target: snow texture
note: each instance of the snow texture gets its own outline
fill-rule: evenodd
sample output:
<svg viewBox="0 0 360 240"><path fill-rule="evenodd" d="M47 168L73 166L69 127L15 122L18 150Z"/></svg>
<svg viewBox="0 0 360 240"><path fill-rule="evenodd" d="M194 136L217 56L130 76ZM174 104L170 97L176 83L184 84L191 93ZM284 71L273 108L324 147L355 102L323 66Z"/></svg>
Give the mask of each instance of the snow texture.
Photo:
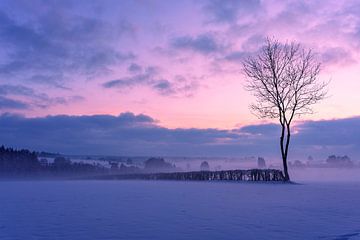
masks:
<svg viewBox="0 0 360 240"><path fill-rule="evenodd" d="M0 182L0 240L15 240L69 239L76 240L101 239L142 239L146 240L157 239L225 239L324 239L351 240L360 239L360 182L308 182L301 184L275 184L211 182L153 181L4 181Z"/></svg>

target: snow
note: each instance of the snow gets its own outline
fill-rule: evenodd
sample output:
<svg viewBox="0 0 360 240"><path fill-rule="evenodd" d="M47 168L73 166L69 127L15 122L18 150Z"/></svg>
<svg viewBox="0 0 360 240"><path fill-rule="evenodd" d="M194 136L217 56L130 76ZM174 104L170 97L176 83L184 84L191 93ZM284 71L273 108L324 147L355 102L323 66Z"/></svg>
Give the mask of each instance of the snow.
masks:
<svg viewBox="0 0 360 240"><path fill-rule="evenodd" d="M27 239L70 239L74 240L87 239L147 239L257 239L360 239L360 181L318 182L300 180L301 184L272 184L213 182L140 181L0 181L0 240Z"/></svg>

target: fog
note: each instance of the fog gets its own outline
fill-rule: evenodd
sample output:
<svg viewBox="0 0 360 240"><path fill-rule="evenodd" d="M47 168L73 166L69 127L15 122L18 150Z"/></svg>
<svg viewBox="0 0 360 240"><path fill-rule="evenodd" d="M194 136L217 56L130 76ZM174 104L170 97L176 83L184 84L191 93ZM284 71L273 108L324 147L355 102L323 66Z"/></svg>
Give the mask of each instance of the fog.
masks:
<svg viewBox="0 0 360 240"><path fill-rule="evenodd" d="M329 167L325 165L324 161L317 161L315 167L308 166L300 167L289 167L289 171L292 181L299 182L360 182L360 163L357 161L352 161L355 166L349 167ZM201 163L205 161L208 162L211 171L258 168L257 157L252 156L250 157L232 157L217 158L211 157L164 157L165 161L175 165L177 171L199 171ZM144 167L144 163L149 157L123 157L123 159L133 159L133 165L141 168ZM77 162L84 162L94 164L100 164L106 167L110 166L108 161L100 160L87 160L74 158L72 161ZM275 160L266 160L266 168L282 169L281 159ZM154 169L155 173L157 170L160 172L164 170L162 169ZM291 164L294 161L290 161Z"/></svg>
<svg viewBox="0 0 360 240"><path fill-rule="evenodd" d="M314 167L304 165L303 167L289 167L289 172L293 181L306 182L329 182L360 181L360 165L358 161L353 161L354 166L350 167L329 167L324 163L319 161ZM200 165L203 161L207 161L212 171L220 170L245 169L258 168L256 157L232 158L182 158L165 158L165 160L175 164L178 167L185 171L200 171ZM282 169L281 160L266 161L266 168Z"/></svg>
<svg viewBox="0 0 360 240"><path fill-rule="evenodd" d="M349 168L345 169L345 168L340 169L332 168L309 168L305 169L290 169L290 173L293 181L306 183L309 182L330 182L328 183L337 182L360 182L360 168Z"/></svg>

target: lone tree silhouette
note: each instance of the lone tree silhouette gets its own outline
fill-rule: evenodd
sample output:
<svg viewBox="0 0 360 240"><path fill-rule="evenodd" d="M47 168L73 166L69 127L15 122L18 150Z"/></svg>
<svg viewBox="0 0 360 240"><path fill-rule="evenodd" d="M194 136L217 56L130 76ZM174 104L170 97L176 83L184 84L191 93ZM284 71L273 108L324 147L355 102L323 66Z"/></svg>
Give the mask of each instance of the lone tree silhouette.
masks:
<svg viewBox="0 0 360 240"><path fill-rule="evenodd" d="M249 57L243 63L243 72L247 78L246 89L250 91L256 98L256 103L249 106L251 110L258 118L276 118L279 120L281 127L280 146L283 164L284 177L286 181L290 180L288 171L287 162L291 132L291 124L295 116L299 116L313 113L311 106L325 97L327 83L319 81L317 77L320 71L320 63L316 60L313 52L309 49L303 48L300 44L294 43L287 43L283 44L276 40L267 38L265 45L256 56Z"/></svg>

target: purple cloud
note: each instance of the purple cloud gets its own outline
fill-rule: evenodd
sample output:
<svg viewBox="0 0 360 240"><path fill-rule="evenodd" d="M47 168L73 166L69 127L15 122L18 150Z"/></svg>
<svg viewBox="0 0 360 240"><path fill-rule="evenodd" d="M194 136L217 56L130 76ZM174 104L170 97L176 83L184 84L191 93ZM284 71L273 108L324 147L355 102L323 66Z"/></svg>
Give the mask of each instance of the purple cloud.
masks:
<svg viewBox="0 0 360 240"><path fill-rule="evenodd" d="M137 115L129 112L115 116L105 115L77 116L61 115L33 118L26 118L22 116L5 114L0 116L0 142L10 146L24 147L32 149L77 154L106 154L139 155L200 156L247 156L260 155L270 158L279 158L278 143L280 128L275 124L264 124L244 126L238 129L229 130L211 129L183 128L171 129L159 126L157 121L146 115L141 114ZM358 147L360 143L360 117L321 121L309 121L299 122L296 126L297 133L293 135L290 159L299 158L305 159L310 155L323 158L331 154L349 155L356 159L360 157L360 151Z"/></svg>
<svg viewBox="0 0 360 240"><path fill-rule="evenodd" d="M176 49L181 50L188 50L196 52L203 54L207 54L214 53L220 51L224 48L220 43L219 44L213 35L209 34L202 34L194 37L190 36L183 36L177 37L171 40L171 46Z"/></svg>

